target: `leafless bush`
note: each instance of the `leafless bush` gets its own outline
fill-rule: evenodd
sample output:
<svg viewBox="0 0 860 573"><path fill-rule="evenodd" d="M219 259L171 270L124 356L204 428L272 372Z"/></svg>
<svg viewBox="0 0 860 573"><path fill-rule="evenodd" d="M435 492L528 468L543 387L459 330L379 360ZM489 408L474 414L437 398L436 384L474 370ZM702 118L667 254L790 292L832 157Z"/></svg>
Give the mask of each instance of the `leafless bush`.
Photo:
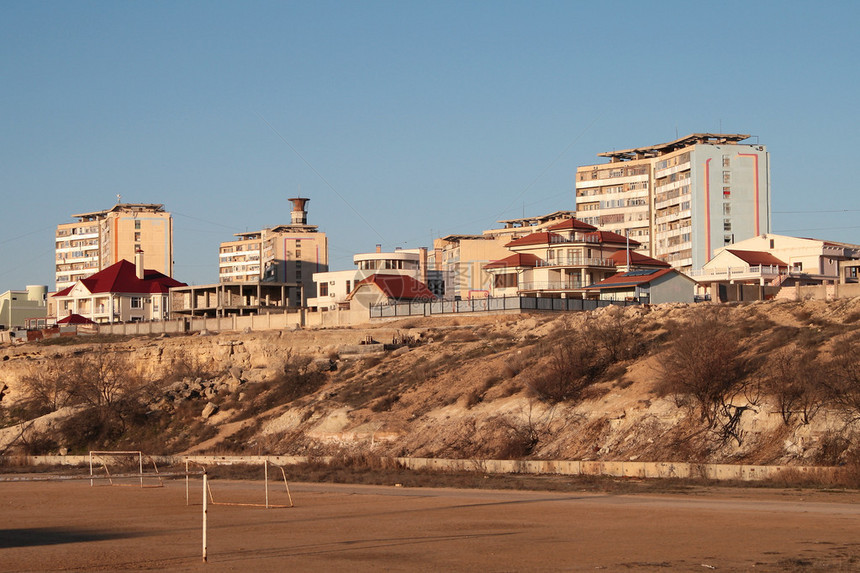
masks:
<svg viewBox="0 0 860 573"><path fill-rule="evenodd" d="M51 361L37 366L32 366L20 380L23 392L32 406L33 414L53 412L72 402L73 392L65 372L59 361Z"/></svg>
<svg viewBox="0 0 860 573"><path fill-rule="evenodd" d="M775 398L783 421L788 426L796 415L803 424L808 424L824 404L826 396L828 370L819 360L816 353L812 351L803 351L793 345L774 352L767 361L762 376L763 390Z"/></svg>
<svg viewBox="0 0 860 573"><path fill-rule="evenodd" d="M605 355L594 343L581 333L570 333L555 340L549 352L548 360L543 369L532 377L529 385L539 398L553 404L565 401L579 399L586 388L595 383L605 371L608 363Z"/></svg>
<svg viewBox="0 0 860 573"><path fill-rule="evenodd" d="M586 337L604 351L606 360L611 363L632 359L642 355L648 349L645 341L630 320L626 320L619 312L602 317L601 320L588 322L584 332Z"/></svg>
<svg viewBox="0 0 860 573"><path fill-rule="evenodd" d="M860 345L853 339L841 341L834 345L833 356L830 365L828 383L831 400L842 410L849 422L860 421Z"/></svg>
<svg viewBox="0 0 860 573"><path fill-rule="evenodd" d="M681 325L669 341L669 347L662 357L660 366L658 391L664 395L673 395L679 405L686 403L698 412L699 416L724 444L732 438L740 444L743 438L740 425L742 415L755 406L758 400L758 387L747 380L748 362L741 354L741 341L737 331L718 313L707 311L697 315L688 323Z"/></svg>
<svg viewBox="0 0 860 573"><path fill-rule="evenodd" d="M506 439L501 449L497 455L503 459L518 459L526 457L532 454L540 443L552 434L552 429L555 411L553 407L540 411L536 410L532 402L517 415L509 415L498 418L497 422L505 433Z"/></svg>

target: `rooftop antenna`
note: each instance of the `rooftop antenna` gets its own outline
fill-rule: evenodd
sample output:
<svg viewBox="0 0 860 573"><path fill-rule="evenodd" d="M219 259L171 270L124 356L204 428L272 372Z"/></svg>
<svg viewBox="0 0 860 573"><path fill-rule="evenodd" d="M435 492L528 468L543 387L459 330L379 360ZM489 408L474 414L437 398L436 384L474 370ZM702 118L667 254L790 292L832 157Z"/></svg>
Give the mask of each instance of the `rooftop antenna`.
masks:
<svg viewBox="0 0 860 573"><path fill-rule="evenodd" d="M117 204L120 204L121 202L122 195L120 194L118 194L116 195L117 199Z"/></svg>

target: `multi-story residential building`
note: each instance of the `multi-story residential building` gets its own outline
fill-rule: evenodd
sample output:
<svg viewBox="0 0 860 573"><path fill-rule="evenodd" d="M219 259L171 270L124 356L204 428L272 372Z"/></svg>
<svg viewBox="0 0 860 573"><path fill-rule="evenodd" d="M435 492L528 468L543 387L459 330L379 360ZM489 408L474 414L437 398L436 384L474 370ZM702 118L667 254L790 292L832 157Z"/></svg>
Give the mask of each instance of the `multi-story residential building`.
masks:
<svg viewBox="0 0 860 573"><path fill-rule="evenodd" d="M715 249L770 231L770 188L769 155L764 146L754 143L743 143L750 135L698 133L664 144L597 154L609 159L609 163L578 167L576 177L576 213L581 220L638 241L642 252L670 263L674 267L685 272L701 268L712 256Z"/></svg>
<svg viewBox="0 0 860 573"><path fill-rule="evenodd" d="M485 297L492 291L493 276L484 270L484 266L488 263L505 257L510 254L505 245L513 240L544 229L559 222L573 217L574 211L558 211L544 215L497 221L504 227L486 230L480 235L450 235L434 240L434 248L428 255L429 268L442 272L445 299L467 299Z"/></svg>
<svg viewBox="0 0 860 573"><path fill-rule="evenodd" d="M318 231L318 226L307 224L307 198L291 198L292 208L290 224L267 228L257 232L236 234L237 240L221 243L219 251L219 282L224 283L298 283L302 285L301 294L297 288L291 296L304 298L289 301L290 306L303 306L306 299L317 296L312 277L314 273L323 272L328 269L328 250L326 234Z"/></svg>
<svg viewBox="0 0 860 573"><path fill-rule="evenodd" d="M314 273L313 278L316 285L317 296L306 301L308 306L323 311L335 310L346 306L347 297L362 280L376 274L409 276L425 285L435 296L440 297L444 294L444 284L441 271L428 269L427 248L407 249L398 249L393 252L381 252L381 246L377 245L377 252L356 254L353 258L355 269L349 270Z"/></svg>
<svg viewBox="0 0 860 573"><path fill-rule="evenodd" d="M565 298L582 298L586 287L616 274L618 265L615 259L617 252L639 247L639 243L610 231L600 231L594 226L575 219L568 219L549 226L546 230L521 237L506 244L509 256L486 265L484 269L493 277L491 291L492 296L536 295L544 297Z"/></svg>
<svg viewBox="0 0 860 573"><path fill-rule="evenodd" d="M55 237L56 261L55 289L61 290L122 260L133 260L137 252L143 251L152 269L169 276L173 273L173 223L171 214L160 204L118 204L108 210L72 215L77 221L58 225Z"/></svg>

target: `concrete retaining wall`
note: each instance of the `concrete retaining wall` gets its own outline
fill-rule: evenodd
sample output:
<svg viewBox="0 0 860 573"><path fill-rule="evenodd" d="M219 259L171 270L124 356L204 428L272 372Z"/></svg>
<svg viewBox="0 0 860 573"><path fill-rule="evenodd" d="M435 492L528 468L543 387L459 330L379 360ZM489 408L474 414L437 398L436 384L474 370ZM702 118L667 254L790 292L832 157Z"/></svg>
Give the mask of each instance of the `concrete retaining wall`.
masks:
<svg viewBox="0 0 860 573"><path fill-rule="evenodd" d="M679 462L524 460L479 460L400 457L389 460L410 470L467 471L496 474L534 474L607 476L639 478L703 478L715 480L750 481L761 481L775 477L782 471L786 470L812 476L825 477L833 476L837 468L831 467L764 466L758 465L702 464ZM187 461L204 466L242 464L261 464L265 460L276 465L285 466L312 461L330 462L330 457L282 456L151 456L159 466L183 464ZM14 459L20 461L21 465L52 465L89 466L89 456L22 456Z"/></svg>

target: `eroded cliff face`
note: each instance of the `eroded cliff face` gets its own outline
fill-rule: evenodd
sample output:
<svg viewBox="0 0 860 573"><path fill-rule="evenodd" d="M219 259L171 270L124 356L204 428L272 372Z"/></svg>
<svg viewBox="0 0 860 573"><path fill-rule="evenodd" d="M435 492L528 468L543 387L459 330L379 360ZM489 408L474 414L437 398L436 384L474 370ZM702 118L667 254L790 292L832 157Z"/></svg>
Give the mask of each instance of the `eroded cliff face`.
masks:
<svg viewBox="0 0 860 573"><path fill-rule="evenodd" d="M809 420L787 410L764 382L776 352L788 347L829 365L837 344L854 346L860 321L860 300L831 303L770 302L723 308L719 319L730 324L746 367L743 388L735 387L725 403L730 406L716 423L706 419L691 397L665 391L664 364L680 332L704 307L669 305L647 308L603 309L594 313L417 319L367 328L199 335L59 345L37 343L1 348L0 380L8 386L0 403L8 413L26 402L25 378L52 365L66 365L103 351L128 357L137 377L159 383L147 388L141 422L159 428L159 438L144 445L149 449L160 443L164 453L193 452L295 454L370 453L429 457L711 461L716 462L834 464L852 456L859 445L845 405L823 397ZM593 344L605 349L618 342L609 362L604 352L599 371L574 393L553 394L546 380L559 372L558 349ZM64 447L60 421L74 412L69 407L39 419L30 429L54 435L56 447ZM0 449L21 447L20 424L0 431ZM567 351L567 361L595 359ZM116 442L128 446L137 434L126 434ZM626 335L617 339L611 333L623 328ZM370 339L380 344L359 344Z"/></svg>

